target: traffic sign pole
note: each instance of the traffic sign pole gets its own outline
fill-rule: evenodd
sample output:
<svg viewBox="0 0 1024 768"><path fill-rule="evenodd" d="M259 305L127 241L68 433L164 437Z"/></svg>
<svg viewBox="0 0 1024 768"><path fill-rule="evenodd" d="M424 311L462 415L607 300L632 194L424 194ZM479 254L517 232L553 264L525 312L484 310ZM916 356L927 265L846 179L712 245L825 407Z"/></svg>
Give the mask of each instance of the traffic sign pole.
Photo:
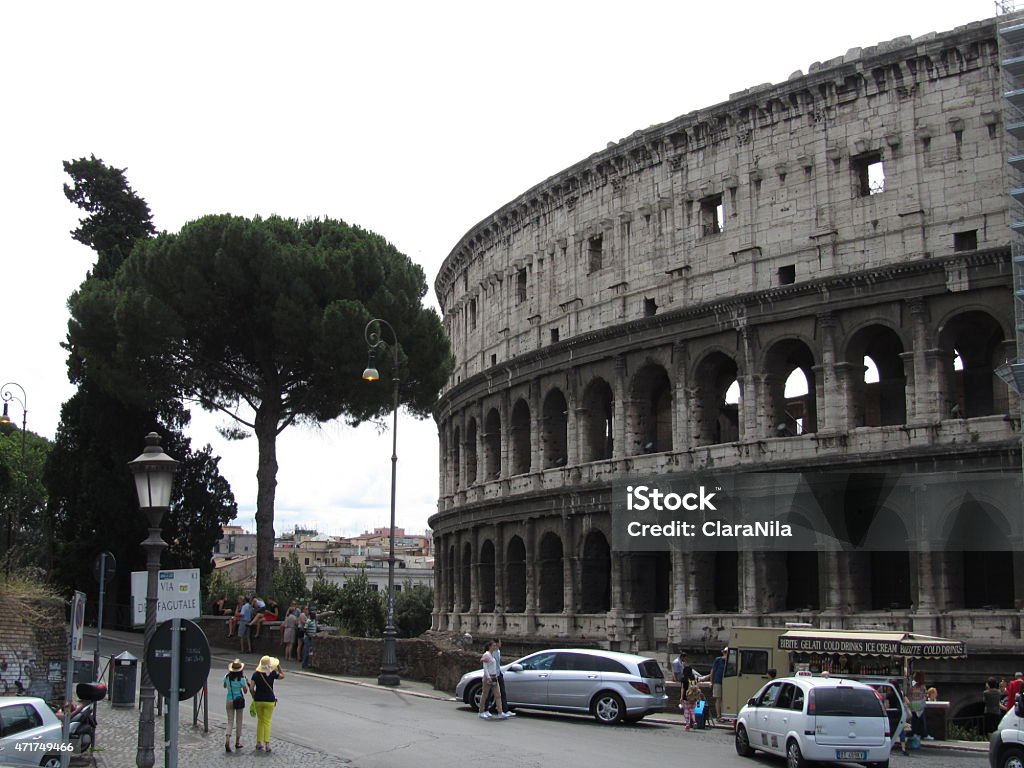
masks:
<svg viewBox="0 0 1024 768"><path fill-rule="evenodd" d="M170 680L168 722L169 738L165 755L165 768L178 768L179 698L179 691L181 671L181 636L182 630L180 618L174 618L171 625L171 639Z"/></svg>

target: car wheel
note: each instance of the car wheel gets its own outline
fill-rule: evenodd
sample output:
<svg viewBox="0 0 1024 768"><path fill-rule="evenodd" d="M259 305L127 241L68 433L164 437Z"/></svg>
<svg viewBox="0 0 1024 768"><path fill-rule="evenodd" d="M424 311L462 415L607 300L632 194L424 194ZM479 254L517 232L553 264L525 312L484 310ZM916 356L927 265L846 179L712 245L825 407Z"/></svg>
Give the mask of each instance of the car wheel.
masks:
<svg viewBox="0 0 1024 768"><path fill-rule="evenodd" d="M467 689L465 695L465 703L469 705L474 712L479 712L480 700L482 689L482 683L473 683Z"/></svg>
<svg viewBox="0 0 1024 768"><path fill-rule="evenodd" d="M50 755L43 758L40 764L41 768L61 768L61 757L56 755Z"/></svg>
<svg viewBox="0 0 1024 768"><path fill-rule="evenodd" d="M803 756L798 742L793 738L787 744L786 750L787 768L805 768L807 764Z"/></svg>
<svg viewBox="0 0 1024 768"><path fill-rule="evenodd" d="M754 753L754 749L750 746L748 733L742 724L736 726L735 741L735 747L737 754L743 757L751 757Z"/></svg>
<svg viewBox="0 0 1024 768"><path fill-rule="evenodd" d="M890 762L887 760L882 762L878 762L868 763L869 768L889 768Z"/></svg>
<svg viewBox="0 0 1024 768"><path fill-rule="evenodd" d="M1024 768L1024 750L1017 746L1010 746L1005 748L1001 751L998 763L999 768Z"/></svg>
<svg viewBox="0 0 1024 768"><path fill-rule="evenodd" d="M625 716L625 706L620 696L612 692L601 692L594 700L592 706L592 711L595 718L599 723L607 725L613 725L617 724L623 720Z"/></svg>

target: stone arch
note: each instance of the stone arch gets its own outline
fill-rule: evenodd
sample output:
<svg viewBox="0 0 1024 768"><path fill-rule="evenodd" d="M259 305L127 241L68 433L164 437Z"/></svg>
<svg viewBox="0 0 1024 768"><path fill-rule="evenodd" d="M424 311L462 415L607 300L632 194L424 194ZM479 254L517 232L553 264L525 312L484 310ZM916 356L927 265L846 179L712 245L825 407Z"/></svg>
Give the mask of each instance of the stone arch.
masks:
<svg viewBox="0 0 1024 768"><path fill-rule="evenodd" d="M735 613L739 611L740 604L739 595L739 553L733 549L713 552L712 558L711 573L713 574L712 591L713 612L724 613Z"/></svg>
<svg viewBox="0 0 1024 768"><path fill-rule="evenodd" d="M524 541L518 536L513 536L506 549L506 612L521 613L526 610L526 551Z"/></svg>
<svg viewBox="0 0 1024 768"><path fill-rule="evenodd" d="M511 446L510 466L510 474L514 476L528 473L531 468L531 442L530 409L525 399L520 398L515 403L512 409L510 420Z"/></svg>
<svg viewBox="0 0 1024 768"><path fill-rule="evenodd" d="M488 411L485 421L484 429L485 479L499 479L501 471L501 418L497 409L493 408Z"/></svg>
<svg viewBox="0 0 1024 768"><path fill-rule="evenodd" d="M629 442L636 448L632 453L642 454L672 451L672 385L665 368L656 363L648 363L641 368L633 378L631 389L631 397L628 415L630 436Z"/></svg>
<svg viewBox="0 0 1024 768"><path fill-rule="evenodd" d="M713 351L706 355L695 368L693 379L696 383L693 406L694 432L697 445L710 445L740 440L741 426L740 410L743 406L743 387L740 381L740 402L734 405L726 402L726 394L734 382L738 381L738 366L732 358L720 351Z"/></svg>
<svg viewBox="0 0 1024 768"><path fill-rule="evenodd" d="M494 543L490 539L486 539L482 544L480 550L479 579L480 612L494 612L496 603L495 578L495 566L496 560Z"/></svg>
<svg viewBox="0 0 1024 768"><path fill-rule="evenodd" d="M462 557L460 563L460 578L461 582L460 599L460 606L459 610L464 613L469 613L471 606L472 563L473 557L472 545L468 542L464 542L462 549Z"/></svg>
<svg viewBox="0 0 1024 768"><path fill-rule="evenodd" d="M477 419L474 417L469 419L466 430L466 485L471 486L475 484L477 480Z"/></svg>
<svg viewBox="0 0 1024 768"><path fill-rule="evenodd" d="M603 532L592 529L583 541L581 575L581 613L604 613L610 610L611 604L611 553L608 541Z"/></svg>
<svg viewBox="0 0 1024 768"><path fill-rule="evenodd" d="M793 541L800 547L785 552L786 587L783 608L789 611L820 610L820 600L818 550L814 547L817 537L815 529L802 514L791 512L785 516L787 524L791 525L794 535Z"/></svg>
<svg viewBox="0 0 1024 768"><path fill-rule="evenodd" d="M765 356L764 369L766 380L766 409L768 437L783 437L816 432L816 385L814 369L815 361L813 352L805 342L798 339L790 338L781 340L772 345ZM792 378L802 374L805 386L802 394L787 392Z"/></svg>
<svg viewBox="0 0 1024 768"><path fill-rule="evenodd" d="M970 418L1009 412L1008 388L994 374L994 369L1004 361L1004 333L1000 323L988 313L979 309L956 314L945 323L939 334L939 346L942 351L941 371L946 399L941 418ZM962 365L955 364L958 357Z"/></svg>
<svg viewBox="0 0 1024 768"><path fill-rule="evenodd" d="M538 548L539 599L538 610L543 613L560 613L564 607L564 583L563 546L561 538L553 532L548 531L541 537Z"/></svg>
<svg viewBox="0 0 1024 768"><path fill-rule="evenodd" d="M582 462L600 461L611 459L613 454L613 431L614 397L611 386L603 379L598 377L589 382L584 392L582 402L581 457Z"/></svg>
<svg viewBox="0 0 1024 768"><path fill-rule="evenodd" d="M454 489L459 490L461 483L461 432L459 426L455 425L452 434L451 452L452 456L452 470Z"/></svg>
<svg viewBox="0 0 1024 768"><path fill-rule="evenodd" d="M904 424L906 420L906 379L902 355L905 349L902 340L896 331L884 325L874 324L860 329L853 334L847 346L846 359L850 366L851 373L849 382L851 425L855 427L864 426L873 427ZM863 372L869 371L864 358L869 359L877 370L878 382L867 382Z"/></svg>
<svg viewBox="0 0 1024 768"><path fill-rule="evenodd" d="M634 612L665 613L670 609L672 577L671 553L666 551L632 553L624 556L623 562L626 580L626 603L629 610Z"/></svg>
<svg viewBox="0 0 1024 768"><path fill-rule="evenodd" d="M883 509L876 522L871 526L868 541L886 542L886 550L878 549L869 553L870 594L870 610L889 610L910 608L912 603L910 543L906 526L898 515Z"/></svg>
<svg viewBox="0 0 1024 768"><path fill-rule="evenodd" d="M568 405L564 396L560 389L554 388L545 397L542 409L543 424L541 438L544 469L564 466L567 462Z"/></svg>
<svg viewBox="0 0 1024 768"><path fill-rule="evenodd" d="M953 602L958 607L971 609L1014 608L1015 602L1013 552L1008 549L1000 550L996 548L1009 541L1011 532L999 514L989 504L967 497L953 515L943 540L947 542L949 550L946 554L946 572L954 594Z"/></svg>

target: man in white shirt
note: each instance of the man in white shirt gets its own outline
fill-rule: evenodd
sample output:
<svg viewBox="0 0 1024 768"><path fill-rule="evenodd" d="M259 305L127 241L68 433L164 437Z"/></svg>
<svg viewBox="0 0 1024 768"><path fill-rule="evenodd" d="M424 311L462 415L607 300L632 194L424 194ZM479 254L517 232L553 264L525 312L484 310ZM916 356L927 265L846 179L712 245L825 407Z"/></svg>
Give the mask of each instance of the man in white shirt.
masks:
<svg viewBox="0 0 1024 768"><path fill-rule="evenodd" d="M491 719L491 715L487 710L488 699L493 689L498 690L498 672L499 668L495 661L493 654L497 641L492 640L487 643L487 648L481 658L483 669L482 686L480 698L479 715L480 719ZM496 704L498 713L497 717L501 719L507 719L508 715L503 712L502 701L499 693L496 697Z"/></svg>
<svg viewBox="0 0 1024 768"><path fill-rule="evenodd" d="M511 717L516 716L516 713L509 710L501 658L501 638L494 639L495 648L492 652L497 668L498 684L502 707L506 713L506 717Z"/></svg>

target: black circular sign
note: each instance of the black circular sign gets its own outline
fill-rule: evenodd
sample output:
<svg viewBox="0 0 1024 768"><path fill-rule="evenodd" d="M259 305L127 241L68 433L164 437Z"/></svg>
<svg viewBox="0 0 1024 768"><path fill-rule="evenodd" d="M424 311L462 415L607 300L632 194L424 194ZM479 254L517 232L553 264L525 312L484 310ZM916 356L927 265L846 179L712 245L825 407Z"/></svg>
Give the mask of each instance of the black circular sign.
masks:
<svg viewBox="0 0 1024 768"><path fill-rule="evenodd" d="M188 619L180 619L180 655L178 696L180 701L189 699L202 689L206 683L211 667L211 654L208 639L198 625ZM145 661L153 686L164 696L169 698L171 689L172 619L161 623L156 629L145 655Z"/></svg>
<svg viewBox="0 0 1024 768"><path fill-rule="evenodd" d="M110 551L105 551L97 555L94 565L94 575L98 583L109 584L115 575L116 569L116 561L114 556Z"/></svg>

